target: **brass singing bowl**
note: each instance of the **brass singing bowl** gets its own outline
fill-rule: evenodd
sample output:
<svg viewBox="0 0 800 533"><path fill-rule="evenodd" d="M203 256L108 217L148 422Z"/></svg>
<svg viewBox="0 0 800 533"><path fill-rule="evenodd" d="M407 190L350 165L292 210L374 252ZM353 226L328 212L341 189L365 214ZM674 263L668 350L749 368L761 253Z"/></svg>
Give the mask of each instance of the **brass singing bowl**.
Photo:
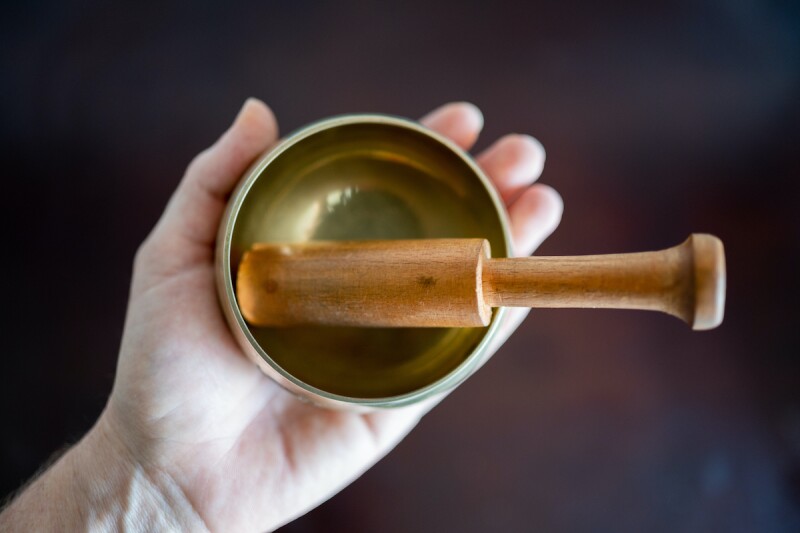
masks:
<svg viewBox="0 0 800 533"><path fill-rule="evenodd" d="M347 115L317 122L292 134L258 160L244 175L227 208L217 242L217 281L222 307L233 333L247 355L265 372L289 390L324 406L355 408L391 407L409 404L448 391L469 376L488 357L487 348L506 310L497 309L488 328L361 328L310 326L287 328L255 328L245 322L236 303L235 286L238 264L244 251L256 242L301 242L317 240L407 239L426 238L488 238L494 257L506 257L510 250L510 231L503 204L487 177L467 154L448 139L410 120L380 115Z"/></svg>

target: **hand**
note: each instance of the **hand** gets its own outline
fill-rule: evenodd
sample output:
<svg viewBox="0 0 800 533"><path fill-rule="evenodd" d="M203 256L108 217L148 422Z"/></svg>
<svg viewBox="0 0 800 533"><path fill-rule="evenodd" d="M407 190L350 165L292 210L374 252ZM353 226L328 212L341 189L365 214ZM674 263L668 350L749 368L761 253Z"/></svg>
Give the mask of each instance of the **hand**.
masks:
<svg viewBox="0 0 800 533"><path fill-rule="evenodd" d="M267 378L243 355L227 326L217 302L213 263L214 241L228 194L253 160L277 141L277 125L271 112L261 101L251 99L245 104L231 128L213 146L199 155L191 164L156 227L137 252L128 311L113 393L99 421L81 445L116 449L115 458L127 465L124 471L136 472L155 501L160 501L185 529L205 527L217 531L252 531L274 529L323 502L352 481L395 446L429 408L429 404L364 414L325 410L300 401ZM502 138L476 158L507 203L517 255L530 254L558 225L563 207L559 195L548 186L532 184L540 176L545 155L540 143L527 136L510 135ZM481 113L469 103L446 104L420 121L469 150L483 127ZM495 350L516 327L526 313L518 311L509 315Z"/></svg>

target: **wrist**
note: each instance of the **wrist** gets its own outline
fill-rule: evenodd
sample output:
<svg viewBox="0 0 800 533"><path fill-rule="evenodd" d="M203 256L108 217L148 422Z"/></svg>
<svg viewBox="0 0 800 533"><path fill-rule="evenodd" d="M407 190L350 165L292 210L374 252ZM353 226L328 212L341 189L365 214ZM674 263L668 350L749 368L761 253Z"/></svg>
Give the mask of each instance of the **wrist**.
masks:
<svg viewBox="0 0 800 533"><path fill-rule="evenodd" d="M205 525L179 487L168 475L145 465L134 457L122 436L116 433L105 412L93 428L79 444L72 460L71 469L75 477L82 480L81 487L85 507L93 511L93 515L86 515L91 529L110 530L150 531L155 530L206 531Z"/></svg>
<svg viewBox="0 0 800 533"><path fill-rule="evenodd" d="M72 531L207 531L203 522L178 486L166 474L148 469L134 459L125 444L112 430L104 414L86 436L29 486L0 516L0 530Z"/></svg>

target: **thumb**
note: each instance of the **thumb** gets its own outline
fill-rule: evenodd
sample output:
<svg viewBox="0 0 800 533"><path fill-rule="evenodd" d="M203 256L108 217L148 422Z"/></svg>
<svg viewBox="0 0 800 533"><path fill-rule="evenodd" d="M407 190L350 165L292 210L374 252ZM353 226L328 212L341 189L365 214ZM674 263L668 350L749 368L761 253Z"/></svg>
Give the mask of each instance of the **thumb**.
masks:
<svg viewBox="0 0 800 533"><path fill-rule="evenodd" d="M254 98L249 98L244 104L230 128L212 146L201 153L190 163L184 176L153 231L141 248L137 258L138 268L164 275L176 273L213 257L213 245L225 206L227 198L242 174L254 160L277 140L278 130L274 115L267 105Z"/></svg>

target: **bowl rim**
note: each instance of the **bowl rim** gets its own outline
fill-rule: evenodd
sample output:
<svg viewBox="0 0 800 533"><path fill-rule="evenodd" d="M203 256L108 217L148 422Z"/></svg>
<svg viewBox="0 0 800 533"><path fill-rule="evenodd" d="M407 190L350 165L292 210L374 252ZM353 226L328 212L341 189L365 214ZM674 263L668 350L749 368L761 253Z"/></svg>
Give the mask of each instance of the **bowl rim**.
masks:
<svg viewBox="0 0 800 533"><path fill-rule="evenodd" d="M273 360L254 338L238 307L231 270L230 253L234 230L240 210L249 192L262 173L272 162L297 143L320 132L340 126L363 124L380 124L414 131L446 147L463 161L482 184L492 203L501 226L507 257L512 254L511 232L507 212L499 194L483 171L467 152L451 140L410 119L392 115L369 113L359 113L334 116L316 121L296 130L269 149L253 163L243 175L229 200L218 233L215 265L217 286L221 304L229 326L243 350L263 371L287 389L315 403L329 407L368 409L379 407L398 407L420 402L452 390L482 365L505 317L506 308L501 307L496 310L489 325L477 345L461 364L441 378L421 388L395 396L370 398L360 398L335 394L313 386L293 376Z"/></svg>

